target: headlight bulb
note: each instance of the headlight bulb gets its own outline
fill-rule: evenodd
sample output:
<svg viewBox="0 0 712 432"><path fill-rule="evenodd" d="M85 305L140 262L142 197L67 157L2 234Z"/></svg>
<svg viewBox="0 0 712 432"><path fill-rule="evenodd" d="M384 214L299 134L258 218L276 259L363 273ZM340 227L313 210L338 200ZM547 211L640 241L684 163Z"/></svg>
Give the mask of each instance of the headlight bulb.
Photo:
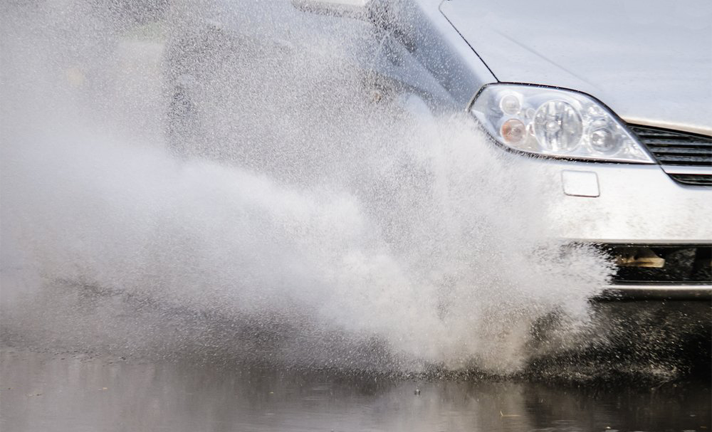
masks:
<svg viewBox="0 0 712 432"><path fill-rule="evenodd" d="M510 144L515 145L523 141L527 132L524 123L517 119L509 119L502 124L501 131L502 136L507 143Z"/></svg>
<svg viewBox="0 0 712 432"><path fill-rule="evenodd" d="M569 103L562 101L550 101L543 104L538 108L534 118L534 129L535 135L541 146L549 150L557 152L574 150L579 145L581 140L583 127L581 117L577 112Z"/></svg>
<svg viewBox="0 0 712 432"><path fill-rule="evenodd" d="M521 104L518 97L513 94L505 94L501 99L499 105L503 113L510 115L514 115L518 114L521 108Z"/></svg>
<svg viewBox="0 0 712 432"><path fill-rule="evenodd" d="M603 154L615 154L619 149L618 142L609 128L599 128L594 130L590 134L590 145L593 150Z"/></svg>

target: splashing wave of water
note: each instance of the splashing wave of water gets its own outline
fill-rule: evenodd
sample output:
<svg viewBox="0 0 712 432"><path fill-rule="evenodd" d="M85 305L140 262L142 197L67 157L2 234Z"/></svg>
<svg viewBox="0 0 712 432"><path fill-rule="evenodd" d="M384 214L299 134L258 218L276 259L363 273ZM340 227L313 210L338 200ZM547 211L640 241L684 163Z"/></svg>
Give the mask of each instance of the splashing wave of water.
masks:
<svg viewBox="0 0 712 432"><path fill-rule="evenodd" d="M2 112L2 152L3 334L60 345L125 353L178 350L189 346L294 363L348 367L386 366L410 371L431 363L454 369L476 366L497 372L514 372L526 362L533 324L552 314L566 316L572 328L588 318L587 299L605 282L609 267L594 251L574 248L563 254L547 213L560 194L547 183L546 167L535 168L490 146L463 115L423 121L394 100L374 105L338 54L354 46L328 45L277 53L285 66L271 75L272 53L241 57L243 75L236 87L224 82L221 99L206 94L203 106L216 108L205 123L212 125L202 144L231 149L207 158L176 159L163 142L158 42L129 42L126 28L111 24L114 18L90 11L64 13L75 29L70 34L43 10L5 6L2 93L9 96ZM113 30L96 39L97 23Z"/></svg>

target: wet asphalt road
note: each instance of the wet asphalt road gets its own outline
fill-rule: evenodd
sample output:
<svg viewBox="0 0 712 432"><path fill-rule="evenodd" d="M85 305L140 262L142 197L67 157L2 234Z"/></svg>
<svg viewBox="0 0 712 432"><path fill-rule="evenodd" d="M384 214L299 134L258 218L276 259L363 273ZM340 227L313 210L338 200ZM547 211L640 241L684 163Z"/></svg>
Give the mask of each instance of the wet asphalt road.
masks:
<svg viewBox="0 0 712 432"><path fill-rule="evenodd" d="M238 368L181 362L146 362L77 355L43 354L5 348L1 355L0 429L4 431L254 431L278 430L301 431L668 431L703 431L712 429L710 387L702 382L670 384L648 388L609 386L554 386L540 383L485 380L394 380L370 376L346 377L323 373L307 373L252 366Z"/></svg>

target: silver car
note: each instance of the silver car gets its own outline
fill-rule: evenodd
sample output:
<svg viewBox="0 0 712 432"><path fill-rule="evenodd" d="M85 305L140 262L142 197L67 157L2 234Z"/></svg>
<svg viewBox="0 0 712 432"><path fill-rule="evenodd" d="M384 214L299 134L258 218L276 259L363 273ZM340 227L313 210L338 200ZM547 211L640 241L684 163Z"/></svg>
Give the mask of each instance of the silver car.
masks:
<svg viewBox="0 0 712 432"><path fill-rule="evenodd" d="M593 244L610 254L619 267L607 292L616 295L709 298L712 288L712 4L706 0L662 1L582 2L499 0L294 0L286 4L298 13L321 20L342 20L345 25L371 25L380 49L371 50L365 69L422 101L431 114L464 110L490 136L492 145L521 155L526 164L549 164L557 174L550 181L560 185L562 204L553 210L561 217L560 237L574 243ZM197 62L185 59L205 52L200 44L241 37L240 11L231 0L209 0L185 6L167 53L167 87L171 93L170 130L187 124L190 88ZM240 46L222 41L219 46Z"/></svg>

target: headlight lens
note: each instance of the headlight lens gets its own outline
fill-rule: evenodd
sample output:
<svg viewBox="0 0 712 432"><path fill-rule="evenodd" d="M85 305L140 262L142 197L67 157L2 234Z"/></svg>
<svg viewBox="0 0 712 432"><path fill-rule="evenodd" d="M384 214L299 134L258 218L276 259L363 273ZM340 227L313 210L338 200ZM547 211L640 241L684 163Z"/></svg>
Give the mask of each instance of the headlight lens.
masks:
<svg viewBox="0 0 712 432"><path fill-rule="evenodd" d="M577 159L641 163L655 163L615 115L599 102L584 94L572 91L546 87L508 84L491 84L482 89L472 106L471 112L493 138L502 144L515 150L554 157Z"/></svg>

